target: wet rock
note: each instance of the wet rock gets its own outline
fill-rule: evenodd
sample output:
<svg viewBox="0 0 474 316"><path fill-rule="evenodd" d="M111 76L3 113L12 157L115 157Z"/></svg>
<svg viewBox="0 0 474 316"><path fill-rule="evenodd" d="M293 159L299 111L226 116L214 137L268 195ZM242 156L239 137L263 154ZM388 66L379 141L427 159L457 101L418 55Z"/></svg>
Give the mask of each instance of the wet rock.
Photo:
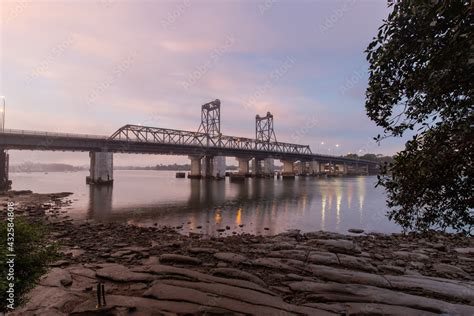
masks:
<svg viewBox="0 0 474 316"><path fill-rule="evenodd" d="M377 272L377 268L373 266L369 259L358 257L341 254L337 255L337 256L341 265L345 267L350 269L366 271L374 273Z"/></svg>
<svg viewBox="0 0 474 316"><path fill-rule="evenodd" d="M433 269L442 277L450 277L457 278L457 277L466 279L471 280L471 276L463 270L460 268L452 265L440 263L438 264L433 265Z"/></svg>
<svg viewBox="0 0 474 316"><path fill-rule="evenodd" d="M164 254L158 257L161 263L173 263L177 264L196 265L200 265L202 261L197 258L192 257L188 256L173 254Z"/></svg>
<svg viewBox="0 0 474 316"><path fill-rule="evenodd" d="M209 254L213 254L217 252L218 252L218 250L214 248L195 247L194 247L190 248L188 248L188 252L195 254L204 253Z"/></svg>
<svg viewBox="0 0 474 316"><path fill-rule="evenodd" d="M55 287L60 287L69 286L71 285L73 281L72 280L71 275L67 270L58 268L53 268L40 280L39 284L44 286Z"/></svg>
<svg viewBox="0 0 474 316"><path fill-rule="evenodd" d="M28 302L26 306L17 309L14 313L18 315L49 315L53 316L60 315L65 315L69 306L74 306L80 303L86 299L85 294L67 291L69 290L62 287L53 287L38 285L28 293Z"/></svg>
<svg viewBox="0 0 474 316"><path fill-rule="evenodd" d="M317 239L310 242L313 244L317 244L322 245L332 252L350 254L357 254L361 252L361 250L359 246L358 246L352 241L341 239Z"/></svg>
<svg viewBox="0 0 474 316"><path fill-rule="evenodd" d="M465 255L474 255L474 247L467 247L465 248L456 248L454 249L457 253Z"/></svg>
<svg viewBox="0 0 474 316"><path fill-rule="evenodd" d="M339 261L337 255L333 253L328 252L312 251L309 256L308 258L308 262L325 265L335 265L339 264Z"/></svg>
<svg viewBox="0 0 474 316"><path fill-rule="evenodd" d="M299 282L290 283L289 286L293 291L314 293L312 298L320 301L331 302L344 302L375 303L379 303L391 305L397 305L415 309L421 313L429 311L439 314L472 315L474 312L474 307L459 305L420 296L402 293L387 289L363 285L328 283L320 283L303 281Z"/></svg>
<svg viewBox="0 0 474 316"><path fill-rule="evenodd" d="M217 268L212 271L215 276L230 278L237 279L241 279L249 281L257 284L264 287L266 286L266 283L258 277L253 274L241 270L230 268Z"/></svg>
<svg viewBox="0 0 474 316"><path fill-rule="evenodd" d="M122 265L114 264L109 266L102 268L96 271L97 276L103 278L111 280L117 282L149 282L155 279L152 275L144 273L139 273L130 271L127 267Z"/></svg>
<svg viewBox="0 0 474 316"><path fill-rule="evenodd" d="M352 229L348 229L348 232L356 234L360 234L364 233L364 230L363 229L351 228Z"/></svg>
<svg viewBox="0 0 474 316"><path fill-rule="evenodd" d="M290 271L296 272L300 270L287 264L276 258L257 258L259 259L252 260L251 263L252 265L260 267L264 267L272 269Z"/></svg>
<svg viewBox="0 0 474 316"><path fill-rule="evenodd" d="M397 251L392 254L395 256L406 260L423 261L428 261L429 259L430 258L426 255L420 253L404 251Z"/></svg>
<svg viewBox="0 0 474 316"><path fill-rule="evenodd" d="M227 252L217 252L219 253L215 253L214 256L216 259L232 263L234 264L238 264L243 262L247 260L247 257L244 256L239 254Z"/></svg>

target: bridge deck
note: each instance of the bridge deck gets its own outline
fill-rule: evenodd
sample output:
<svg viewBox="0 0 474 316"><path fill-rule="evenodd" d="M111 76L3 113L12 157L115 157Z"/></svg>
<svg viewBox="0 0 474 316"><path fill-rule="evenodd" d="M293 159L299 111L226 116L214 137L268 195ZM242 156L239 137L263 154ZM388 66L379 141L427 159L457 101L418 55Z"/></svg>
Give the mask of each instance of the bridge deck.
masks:
<svg viewBox="0 0 474 316"><path fill-rule="evenodd" d="M155 130L161 137L142 131L136 134L129 130L130 136L126 138L122 128L110 137L106 136L32 131L7 129L0 133L0 147L5 149L14 150L68 151L80 151L84 152L97 151L106 151L118 153L158 154L171 155L209 155L218 156L267 158L308 161L356 164L361 163L373 166L378 163L372 161L346 158L328 155L314 154L305 150L307 146L282 143L259 144L256 140L246 138L227 136L222 136L218 141L214 140L210 142L205 141L199 133L164 129ZM133 129L134 125L128 125L124 127ZM178 132L179 135L172 136L171 134ZM184 137L188 137L188 141L184 141Z"/></svg>

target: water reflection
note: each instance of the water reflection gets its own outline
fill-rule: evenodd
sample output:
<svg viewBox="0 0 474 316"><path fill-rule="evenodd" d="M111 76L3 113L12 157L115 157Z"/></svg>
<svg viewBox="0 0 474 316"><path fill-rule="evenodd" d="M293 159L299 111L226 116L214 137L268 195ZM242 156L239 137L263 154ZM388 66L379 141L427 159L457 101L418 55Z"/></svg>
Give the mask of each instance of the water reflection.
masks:
<svg viewBox="0 0 474 316"><path fill-rule="evenodd" d="M241 182L176 179L173 172L116 171L114 187L84 186L85 173L64 174L60 173L40 174L16 174L12 176L15 189L30 189L41 192L55 192L68 190L74 192L75 201L69 214L74 218L89 218L102 221L121 221L144 226L158 225L181 226L183 232L200 232L208 234L215 234L217 229L230 227L230 231L270 234L296 228L305 231L326 230L343 232L353 227L384 232L400 231L385 218L385 197L382 190L374 187L376 177L332 178L328 179L308 178L298 178L294 180L259 179L247 179Z"/></svg>

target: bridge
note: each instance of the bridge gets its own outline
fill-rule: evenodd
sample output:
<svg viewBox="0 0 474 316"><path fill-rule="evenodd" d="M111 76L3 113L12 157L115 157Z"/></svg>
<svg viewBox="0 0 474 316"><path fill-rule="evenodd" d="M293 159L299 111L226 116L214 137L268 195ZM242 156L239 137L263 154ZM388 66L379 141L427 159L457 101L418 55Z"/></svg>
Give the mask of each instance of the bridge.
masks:
<svg viewBox="0 0 474 316"><path fill-rule="evenodd" d="M7 129L0 130L0 190L7 188L11 185L8 175L9 156L6 150L36 150L89 152L90 160L90 175L87 181L92 184L107 184L113 182L113 153L157 154L162 155L187 155L192 163L188 178L212 178L219 179L225 177L225 157L235 157L239 165L238 172L231 175L232 179L240 179L251 176L266 177L275 175L274 159L279 160L283 163L282 177L291 179L297 175L350 174L369 174L377 171L377 164L373 161L318 154L313 154L309 146L277 141L273 125L273 115L269 112L264 116L256 115L255 138L250 138L224 135L221 133L220 100L215 100L201 106L201 122L197 131L188 131L126 124L110 136L58 133Z"/></svg>

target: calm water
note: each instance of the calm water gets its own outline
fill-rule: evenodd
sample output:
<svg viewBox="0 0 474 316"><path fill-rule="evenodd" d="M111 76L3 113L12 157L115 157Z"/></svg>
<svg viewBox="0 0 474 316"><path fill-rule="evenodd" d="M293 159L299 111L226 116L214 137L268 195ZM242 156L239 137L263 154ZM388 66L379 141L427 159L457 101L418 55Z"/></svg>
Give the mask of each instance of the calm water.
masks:
<svg viewBox="0 0 474 316"><path fill-rule="evenodd" d="M218 228L232 227L230 231L270 234L274 234L290 229L300 229L304 231L326 230L344 233L350 228L358 228L385 233L398 232L399 228L385 217L386 206L383 189L373 187L377 177L360 177L323 179L313 178L297 178L293 180L259 179L247 179L243 182L194 180L174 178L176 172L164 171L114 171L115 182L113 187L95 187L84 184L87 171L67 173L10 173L14 190L28 189L41 193L69 191L75 194L71 197L73 204L67 211L72 218L87 218L102 221L119 221L146 226L154 225L183 226L182 232L200 232L215 235Z"/></svg>

